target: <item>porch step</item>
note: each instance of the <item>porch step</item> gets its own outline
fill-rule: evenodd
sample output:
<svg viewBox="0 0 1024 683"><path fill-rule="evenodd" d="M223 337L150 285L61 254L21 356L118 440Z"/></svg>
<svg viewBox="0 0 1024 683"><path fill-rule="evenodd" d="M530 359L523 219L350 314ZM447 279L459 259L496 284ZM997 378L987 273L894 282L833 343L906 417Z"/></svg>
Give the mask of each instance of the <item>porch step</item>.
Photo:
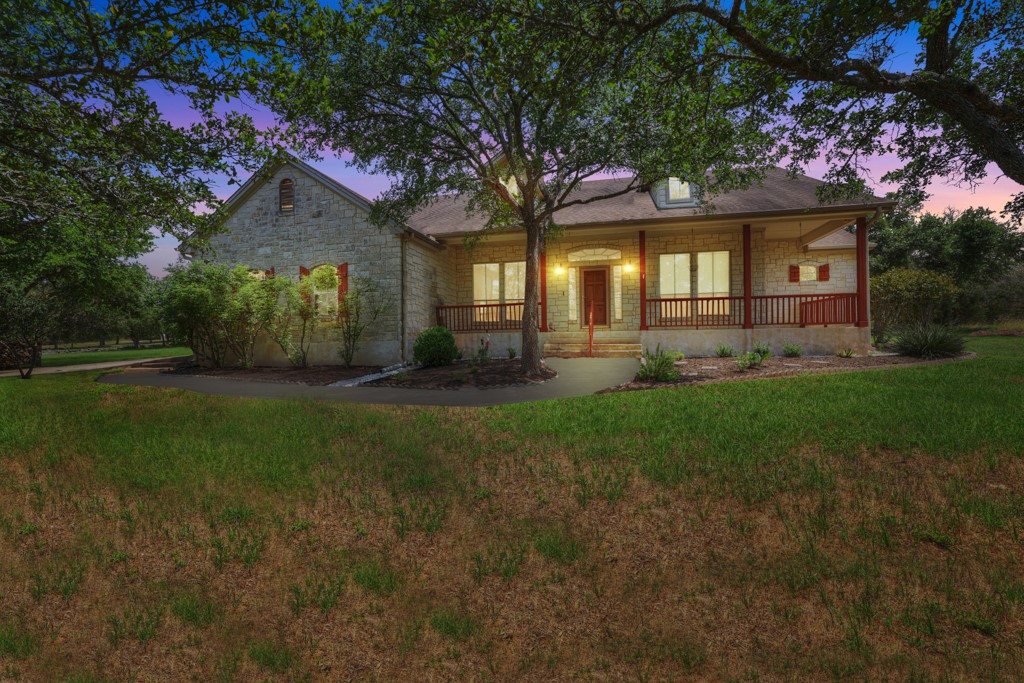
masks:
<svg viewBox="0 0 1024 683"><path fill-rule="evenodd" d="M624 343L600 341L595 339L593 349L593 357L612 358L638 358L641 354L641 346L639 342L633 343ZM585 357L589 355L589 342L570 341L572 342L547 342L544 347L544 356L549 357L558 357L562 358Z"/></svg>

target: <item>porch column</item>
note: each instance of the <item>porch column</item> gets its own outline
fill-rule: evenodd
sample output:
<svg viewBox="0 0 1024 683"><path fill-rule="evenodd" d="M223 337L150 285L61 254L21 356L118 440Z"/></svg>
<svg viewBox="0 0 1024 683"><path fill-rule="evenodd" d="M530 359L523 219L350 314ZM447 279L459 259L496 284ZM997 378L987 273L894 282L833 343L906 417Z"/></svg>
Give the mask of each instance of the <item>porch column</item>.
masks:
<svg viewBox="0 0 1024 683"><path fill-rule="evenodd" d="M743 311L743 329L753 329L752 302L752 262L751 229L750 224L743 224L743 286L744 290Z"/></svg>
<svg viewBox="0 0 1024 683"><path fill-rule="evenodd" d="M868 327L868 229L865 217L861 216L856 218L856 265L857 305L857 327Z"/></svg>
<svg viewBox="0 0 1024 683"><path fill-rule="evenodd" d="M546 272L547 274L546 255L546 251L541 251L539 268L540 270L540 295L541 319L540 332L548 332L547 299Z"/></svg>
<svg viewBox="0 0 1024 683"><path fill-rule="evenodd" d="M640 330L648 330L646 305L647 301L646 240L645 231L640 230L638 234L639 238L639 266L640 288Z"/></svg>

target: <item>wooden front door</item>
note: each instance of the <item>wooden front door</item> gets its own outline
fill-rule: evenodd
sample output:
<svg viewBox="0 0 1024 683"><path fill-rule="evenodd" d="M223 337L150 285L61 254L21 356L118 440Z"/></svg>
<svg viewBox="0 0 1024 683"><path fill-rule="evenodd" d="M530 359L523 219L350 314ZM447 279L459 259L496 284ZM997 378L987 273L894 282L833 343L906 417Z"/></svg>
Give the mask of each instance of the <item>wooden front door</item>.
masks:
<svg viewBox="0 0 1024 683"><path fill-rule="evenodd" d="M592 270L584 270L582 274L583 284L583 326L588 326L591 307L593 303L593 325L598 326L608 325L608 269L594 269Z"/></svg>

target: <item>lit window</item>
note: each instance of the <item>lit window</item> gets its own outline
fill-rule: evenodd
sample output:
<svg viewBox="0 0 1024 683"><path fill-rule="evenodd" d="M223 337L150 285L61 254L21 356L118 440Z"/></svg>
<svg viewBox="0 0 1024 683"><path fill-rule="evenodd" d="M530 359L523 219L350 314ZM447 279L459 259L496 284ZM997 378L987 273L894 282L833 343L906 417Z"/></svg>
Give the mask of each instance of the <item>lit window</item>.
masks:
<svg viewBox="0 0 1024 683"><path fill-rule="evenodd" d="M697 253L697 282L698 296L703 298L714 297L728 297L730 289L730 263L728 251L716 251ZM705 314L716 315L724 315L728 313L729 307L729 301L715 301L701 309Z"/></svg>
<svg viewBox="0 0 1024 683"><path fill-rule="evenodd" d="M812 281L816 282L819 278L817 265L800 265L800 282Z"/></svg>
<svg viewBox="0 0 1024 683"><path fill-rule="evenodd" d="M571 321L578 321L578 294L577 285L576 268L569 268L568 273L568 319Z"/></svg>
<svg viewBox="0 0 1024 683"><path fill-rule="evenodd" d="M500 304L500 272L498 263L473 264L473 302L475 306L494 304ZM497 308L474 308L475 322L498 322Z"/></svg>
<svg viewBox="0 0 1024 683"><path fill-rule="evenodd" d="M622 279L623 267L620 265L615 265L612 269L613 299L614 317L617 320L621 320L623 316L622 305Z"/></svg>
<svg viewBox="0 0 1024 683"><path fill-rule="evenodd" d="M282 212L290 212L294 210L294 182L290 179L283 179L279 185L279 210Z"/></svg>
<svg viewBox="0 0 1024 683"><path fill-rule="evenodd" d="M670 177L668 180L668 202L688 202L692 200L691 190L689 182L683 181L676 177Z"/></svg>
<svg viewBox="0 0 1024 683"><path fill-rule="evenodd" d="M690 270L690 254L661 254L659 258L659 296L663 299L685 299L690 297L691 293ZM689 317L690 311L689 302L670 301L661 303L661 317L666 318L682 318Z"/></svg>
<svg viewBox="0 0 1024 683"><path fill-rule="evenodd" d="M520 305L505 306L507 320L521 320L525 294L526 261L520 262L509 262L504 264L504 300L506 304L513 303Z"/></svg>

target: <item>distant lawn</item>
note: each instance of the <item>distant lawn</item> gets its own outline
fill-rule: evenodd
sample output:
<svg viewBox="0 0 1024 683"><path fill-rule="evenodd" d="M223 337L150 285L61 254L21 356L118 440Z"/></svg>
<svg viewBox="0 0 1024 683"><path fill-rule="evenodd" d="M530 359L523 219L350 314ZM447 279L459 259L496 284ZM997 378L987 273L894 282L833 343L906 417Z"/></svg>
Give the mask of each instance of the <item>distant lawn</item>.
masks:
<svg viewBox="0 0 1024 683"><path fill-rule="evenodd" d="M109 362L172 356L184 356L193 354L189 347L168 347L166 348L148 348L140 349L58 353L42 355L42 367L52 367L79 364Z"/></svg>
<svg viewBox="0 0 1024 683"><path fill-rule="evenodd" d="M182 391L95 384L93 372L0 382L0 677L29 680L157 680L171 676L193 680L898 680L1022 680L1024 668L1024 338L986 337L968 341L979 358L941 365L605 395L484 409L386 407L214 397Z"/></svg>

